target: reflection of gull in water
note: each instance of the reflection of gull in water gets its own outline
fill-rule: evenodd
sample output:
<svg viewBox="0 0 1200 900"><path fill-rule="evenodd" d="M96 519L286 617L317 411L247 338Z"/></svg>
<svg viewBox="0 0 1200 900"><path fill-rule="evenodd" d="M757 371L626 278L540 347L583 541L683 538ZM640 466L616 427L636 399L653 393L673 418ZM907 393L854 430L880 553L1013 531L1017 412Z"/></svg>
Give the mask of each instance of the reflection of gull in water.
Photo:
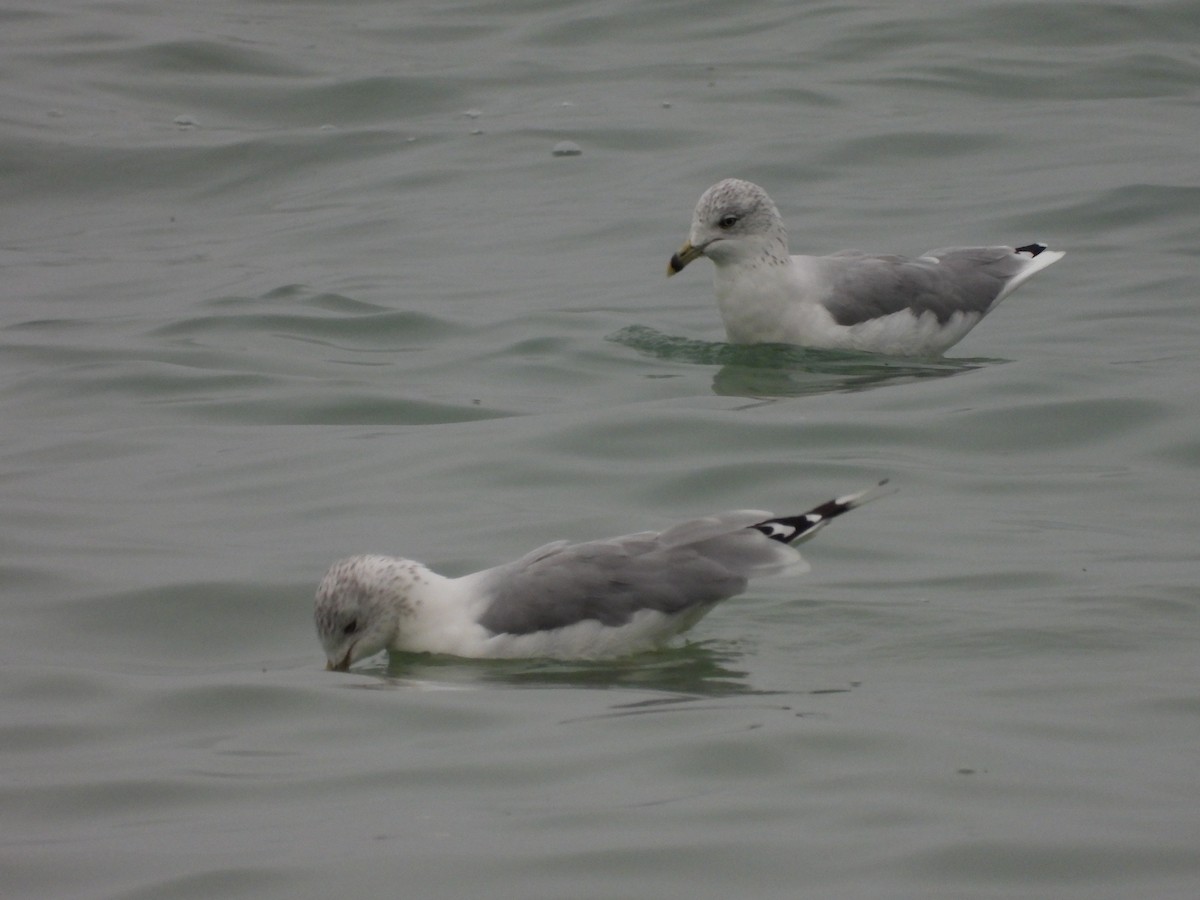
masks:
<svg viewBox="0 0 1200 900"><path fill-rule="evenodd" d="M1001 300L1034 274L1065 255L1036 242L1022 247L963 247L934 250L915 258L844 251L828 256L790 256L785 226L775 205L763 189L747 181L728 179L710 187L699 199L688 240L671 259L667 275L675 274L702 255L715 262L714 281L719 308L731 343L789 343L812 347L858 350L906 356L939 355L962 338Z"/></svg>
<svg viewBox="0 0 1200 900"><path fill-rule="evenodd" d="M606 339L651 357L672 362L718 367L713 376L712 390L719 395L762 399L839 392L850 392L926 379L952 376L1004 361L996 359L936 357L901 358L856 351L810 348L784 344L742 344L718 343L668 335L646 326L632 325L610 334Z"/></svg>
<svg viewBox="0 0 1200 900"><path fill-rule="evenodd" d="M830 520L881 495L884 481L876 487L826 502L801 515L780 517L758 510L733 511L681 523L661 532L645 532L578 544L561 541L548 544L515 561L458 578L446 578L413 561L378 555L358 556L339 561L330 568L316 593L315 624L331 669L345 670L354 662L387 649L478 657L548 657L571 659L610 657L656 646L692 626L719 602L745 591L749 578L808 569L793 545L811 537Z"/></svg>

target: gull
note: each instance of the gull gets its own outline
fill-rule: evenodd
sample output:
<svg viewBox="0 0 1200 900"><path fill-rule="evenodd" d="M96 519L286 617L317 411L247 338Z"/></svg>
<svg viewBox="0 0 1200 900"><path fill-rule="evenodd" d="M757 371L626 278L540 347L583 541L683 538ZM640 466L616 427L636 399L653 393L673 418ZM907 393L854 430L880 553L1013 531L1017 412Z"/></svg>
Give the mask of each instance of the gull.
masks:
<svg viewBox="0 0 1200 900"><path fill-rule="evenodd" d="M913 357L938 356L961 339L1006 296L1033 275L1066 255L1037 242L1018 247L955 247L933 250L914 258L848 250L824 256L791 256L784 222L775 204L760 186L740 179L726 179L707 189L696 206L688 240L669 261L667 275L671 277L701 255L713 260L717 301L729 340L734 343L787 343L810 347L854 350Z"/></svg>
<svg viewBox="0 0 1200 900"><path fill-rule="evenodd" d="M346 671L355 662L387 650L486 658L594 659L617 656L657 647L694 625L719 602L744 592L751 577L806 571L809 566L792 545L809 539L834 518L883 494L886 480L869 489L830 500L800 515L779 517L762 510L737 510L685 521L660 532L644 532L582 543L555 541L511 562L456 578L444 577L415 561L380 555L358 555L333 563L316 592L314 622L330 670Z"/></svg>

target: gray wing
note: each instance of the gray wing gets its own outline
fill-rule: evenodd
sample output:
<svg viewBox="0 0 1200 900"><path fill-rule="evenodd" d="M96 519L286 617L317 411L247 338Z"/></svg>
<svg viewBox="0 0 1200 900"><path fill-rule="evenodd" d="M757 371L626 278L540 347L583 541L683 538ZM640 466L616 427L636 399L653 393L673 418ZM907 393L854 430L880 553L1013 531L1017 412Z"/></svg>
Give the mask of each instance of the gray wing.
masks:
<svg viewBox="0 0 1200 900"><path fill-rule="evenodd" d="M650 534L631 535L628 537L640 537L655 536L662 544L670 546L692 543L723 535L761 523L772 518L774 513L762 510L734 510L681 522L656 535Z"/></svg>
<svg viewBox="0 0 1200 900"><path fill-rule="evenodd" d="M568 626L589 619L614 627L628 623L636 612L648 609L670 614L710 605L743 592L750 577L804 564L797 551L741 524L721 526L715 536L699 523L713 524L711 520L695 520L660 534L638 534L616 539L555 547L533 559L534 554L493 570L487 588L493 599L478 622L493 633L523 634ZM683 543L663 540L686 526L695 526L702 539Z"/></svg>
<svg viewBox="0 0 1200 900"><path fill-rule="evenodd" d="M984 315L1003 292L1007 284L1030 265L1031 259L1018 254L1010 247L941 248L918 258L868 255L859 251L846 251L821 258L832 291L823 303L838 324L848 326L909 309L916 315L931 311L940 323L946 323L955 312Z"/></svg>

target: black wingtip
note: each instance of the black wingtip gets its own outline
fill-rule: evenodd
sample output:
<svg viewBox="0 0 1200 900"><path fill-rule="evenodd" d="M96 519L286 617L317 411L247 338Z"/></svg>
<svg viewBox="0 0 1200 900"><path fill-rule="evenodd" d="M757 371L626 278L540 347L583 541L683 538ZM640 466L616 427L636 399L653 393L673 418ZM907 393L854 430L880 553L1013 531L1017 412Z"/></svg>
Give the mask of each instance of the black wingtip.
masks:
<svg viewBox="0 0 1200 900"><path fill-rule="evenodd" d="M787 544L791 544L807 538L833 519L878 497L894 492L894 490L883 490L889 483L889 478L884 478L873 487L857 493L837 498L819 505L799 516L779 517L751 526L773 540Z"/></svg>
<svg viewBox="0 0 1200 900"><path fill-rule="evenodd" d="M1015 252L1020 253L1027 253L1032 257L1036 257L1041 253L1048 249L1048 245L1039 242L1035 242L1027 245L1015 248Z"/></svg>

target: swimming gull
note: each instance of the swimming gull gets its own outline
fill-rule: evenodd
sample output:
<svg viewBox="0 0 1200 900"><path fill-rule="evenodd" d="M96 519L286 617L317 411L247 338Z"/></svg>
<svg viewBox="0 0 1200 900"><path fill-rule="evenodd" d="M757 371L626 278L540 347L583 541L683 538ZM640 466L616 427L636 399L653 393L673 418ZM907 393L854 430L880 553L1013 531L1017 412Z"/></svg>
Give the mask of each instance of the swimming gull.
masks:
<svg viewBox="0 0 1200 900"><path fill-rule="evenodd" d="M788 343L811 347L848 349L906 356L938 356L962 338L1005 297L1027 279L1066 255L1037 242L1018 247L956 247L933 250L915 258L870 254L853 249L825 256L789 256L787 233L778 209L761 186L739 179L726 179L710 187L698 201L687 243L668 261L668 278L702 255L715 263L714 282L720 312L731 343Z"/></svg>
<svg viewBox="0 0 1200 900"><path fill-rule="evenodd" d="M885 481L869 489L828 501L799 516L778 517L761 510L739 510L686 521L660 532L644 532L584 543L552 542L510 563L456 578L447 578L414 561L379 555L356 556L333 563L317 589L314 619L330 670L346 670L355 662L385 650L437 653L466 657L587 659L616 656L657 646L694 625L719 602L744 591L750 578L809 568L793 545L810 538L832 519L883 494Z"/></svg>

